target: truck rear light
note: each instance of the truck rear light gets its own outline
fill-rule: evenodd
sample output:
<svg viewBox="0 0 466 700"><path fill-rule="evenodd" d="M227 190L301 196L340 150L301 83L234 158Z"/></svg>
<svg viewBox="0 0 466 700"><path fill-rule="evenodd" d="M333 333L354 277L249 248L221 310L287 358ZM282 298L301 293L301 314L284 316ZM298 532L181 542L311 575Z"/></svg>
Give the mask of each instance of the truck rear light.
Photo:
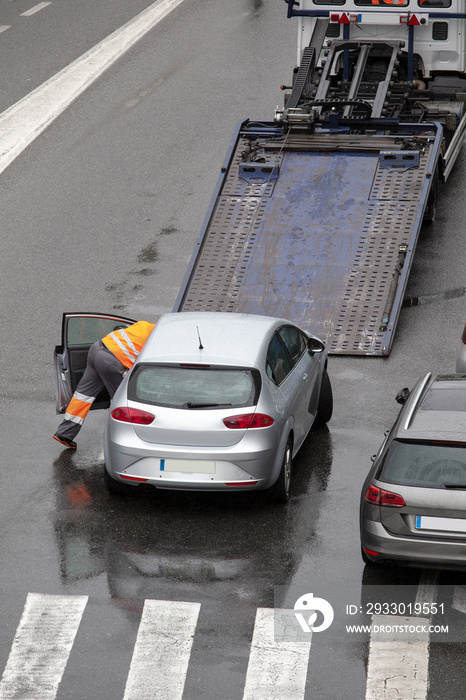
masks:
<svg viewBox="0 0 466 700"><path fill-rule="evenodd" d="M245 482L226 482L226 486L237 486L241 487L246 486L252 486L256 485L259 481L247 481Z"/></svg>
<svg viewBox="0 0 466 700"><path fill-rule="evenodd" d="M266 414L256 413L250 413L248 414L244 414L232 416L223 419L223 422L226 427L232 429L245 429L269 427L274 423L274 419Z"/></svg>
<svg viewBox="0 0 466 700"><path fill-rule="evenodd" d="M142 425L147 425L153 422L155 416L148 412L139 409L124 407L116 407L111 413L112 418L118 421Z"/></svg>
<svg viewBox="0 0 466 700"><path fill-rule="evenodd" d="M398 494L389 491L383 490L371 484L366 491L364 499L367 504L374 505L396 507L404 507L406 504L403 498Z"/></svg>

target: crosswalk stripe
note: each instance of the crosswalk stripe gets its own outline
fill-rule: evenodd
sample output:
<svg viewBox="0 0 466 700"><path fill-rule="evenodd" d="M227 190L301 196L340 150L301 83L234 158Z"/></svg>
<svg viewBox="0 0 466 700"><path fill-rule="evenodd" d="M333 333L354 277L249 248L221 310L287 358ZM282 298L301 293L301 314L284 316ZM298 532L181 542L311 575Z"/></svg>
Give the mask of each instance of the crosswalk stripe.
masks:
<svg viewBox="0 0 466 700"><path fill-rule="evenodd" d="M5 670L0 683L0 700L54 700L88 599L88 596L70 596L48 595L29 593L21 619L17 629Z"/></svg>
<svg viewBox="0 0 466 700"><path fill-rule="evenodd" d="M167 700L181 700L183 692L192 643L200 608L200 603L181 602L158 600L146 600L144 606L123 700L153 700L158 697Z"/></svg>
<svg viewBox="0 0 466 700"><path fill-rule="evenodd" d="M466 613L466 587L458 585L454 587L452 604L452 608L457 610L463 613Z"/></svg>
<svg viewBox="0 0 466 700"><path fill-rule="evenodd" d="M275 615L278 609L258 608L256 612L255 624L248 665L243 700L282 700L289 697L298 700L304 697L311 642L277 641L275 637Z"/></svg>
<svg viewBox="0 0 466 700"><path fill-rule="evenodd" d="M417 639L401 639L399 634L395 635L373 633L370 640L366 690L366 700L406 700L410 697L414 700L427 700L428 685L429 637L427 632L419 635ZM372 626L379 630L393 629L394 626L410 628L428 627L430 623L429 618L380 615L373 615L372 620Z"/></svg>

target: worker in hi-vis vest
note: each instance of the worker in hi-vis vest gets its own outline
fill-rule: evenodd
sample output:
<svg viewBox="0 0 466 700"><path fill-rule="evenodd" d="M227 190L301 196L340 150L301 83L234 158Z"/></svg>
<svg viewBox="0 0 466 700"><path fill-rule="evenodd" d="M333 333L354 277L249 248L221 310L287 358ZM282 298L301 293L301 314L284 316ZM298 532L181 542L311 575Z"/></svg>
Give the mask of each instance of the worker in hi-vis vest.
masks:
<svg viewBox="0 0 466 700"><path fill-rule="evenodd" d="M105 387L112 399L128 369L132 367L155 325L145 321L140 321L123 329L117 329L92 345L89 350L86 369L66 410L65 417L52 437L70 449L76 449L76 443L74 439L81 428L94 400Z"/></svg>

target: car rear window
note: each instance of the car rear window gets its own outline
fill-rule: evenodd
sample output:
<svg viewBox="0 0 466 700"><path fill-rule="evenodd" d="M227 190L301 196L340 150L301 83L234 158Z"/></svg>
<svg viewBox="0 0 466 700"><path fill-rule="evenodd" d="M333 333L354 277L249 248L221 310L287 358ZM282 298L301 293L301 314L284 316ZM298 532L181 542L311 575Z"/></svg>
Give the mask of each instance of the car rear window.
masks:
<svg viewBox="0 0 466 700"><path fill-rule="evenodd" d="M261 386L260 372L256 369L205 366L142 364L135 367L128 385L128 396L130 400L167 407L186 409L207 409L212 408L253 406L257 404Z"/></svg>
<svg viewBox="0 0 466 700"><path fill-rule="evenodd" d="M394 440L388 448L378 480L411 486L446 488L456 485L466 485L466 444L460 444L429 442L415 442Z"/></svg>

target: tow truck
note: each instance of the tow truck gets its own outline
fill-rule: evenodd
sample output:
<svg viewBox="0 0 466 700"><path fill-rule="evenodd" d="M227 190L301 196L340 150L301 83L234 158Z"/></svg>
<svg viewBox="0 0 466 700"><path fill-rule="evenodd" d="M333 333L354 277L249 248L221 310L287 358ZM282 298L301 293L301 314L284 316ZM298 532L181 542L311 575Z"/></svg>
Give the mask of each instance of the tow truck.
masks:
<svg viewBox="0 0 466 700"><path fill-rule="evenodd" d="M387 356L390 352L421 227L434 219L439 187L448 180L464 140L466 125L466 9L462 0L286 0L288 18L298 18L298 62L289 87L284 86L284 104L269 121L244 120L237 125L194 252L173 311L233 311L287 318L324 340L330 354Z"/></svg>

